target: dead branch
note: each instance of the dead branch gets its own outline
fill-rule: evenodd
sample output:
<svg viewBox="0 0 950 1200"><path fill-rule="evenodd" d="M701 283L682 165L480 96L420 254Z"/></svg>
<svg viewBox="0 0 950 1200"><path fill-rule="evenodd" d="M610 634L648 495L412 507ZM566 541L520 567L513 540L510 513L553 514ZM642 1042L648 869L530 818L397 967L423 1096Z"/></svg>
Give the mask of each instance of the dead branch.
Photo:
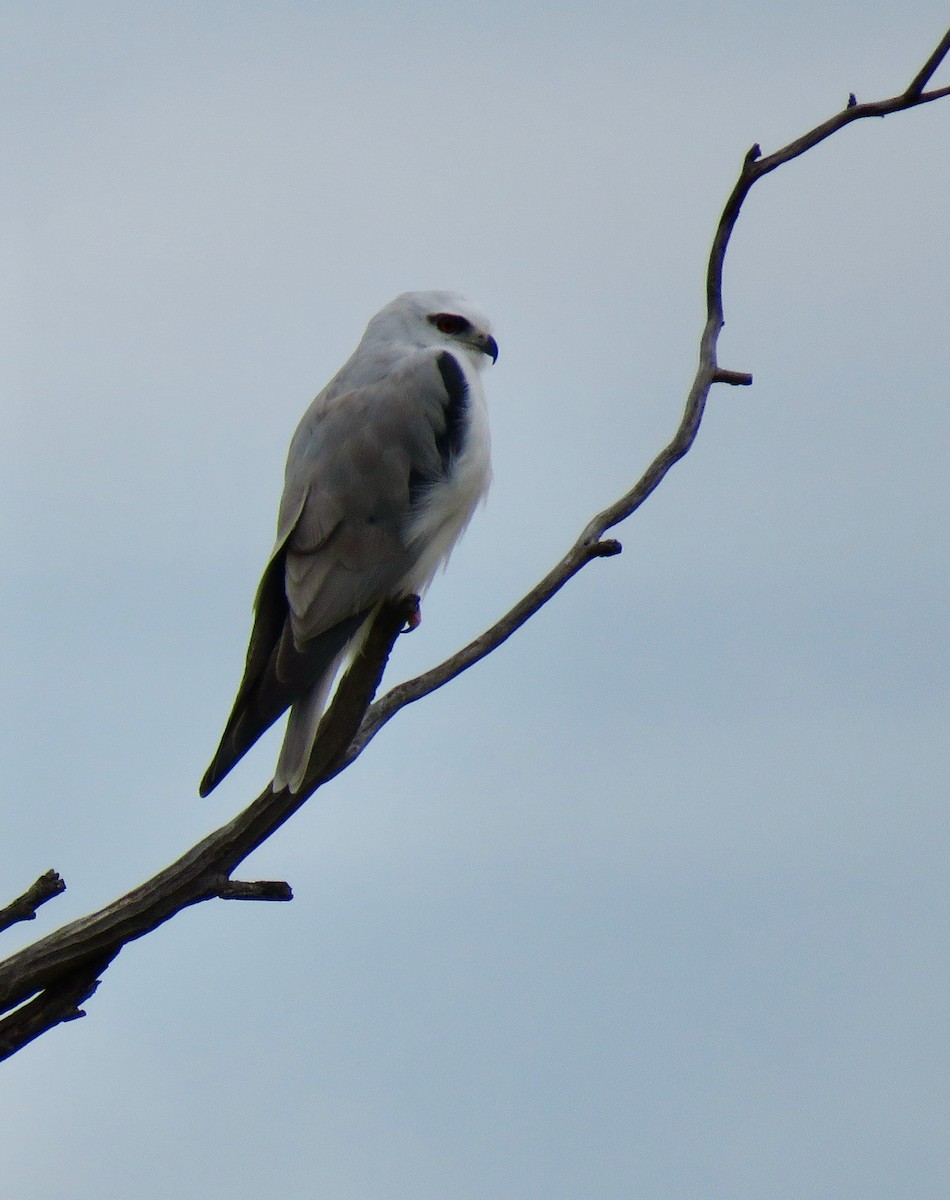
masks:
<svg viewBox="0 0 950 1200"><path fill-rule="evenodd" d="M395 639L411 614L406 602L384 606L377 617L361 654L344 677L322 723L304 789L296 795L268 788L245 810L148 881L100 911L69 924L0 963L0 1011L10 1014L0 1023L0 1058L6 1058L55 1025L84 1015L81 1006L94 992L103 972L127 943L140 938L189 906L209 899L288 900L292 895L288 884L277 881L247 883L231 880L231 873L318 789L357 759L377 733L399 710L438 689L495 650L593 559L619 554L621 545L603 534L635 513L695 442L712 384L750 385L752 375L719 367L717 357L718 338L723 324L722 276L724 259L740 210L752 186L763 176L803 154L853 121L904 111L950 95L950 87L923 91L950 50L950 29L903 93L889 99L861 104L851 95L844 109L784 147L763 158L758 144L749 151L715 230L706 276L707 315L700 341L698 365L678 430L629 491L591 519L567 553L528 594L487 631L435 668L393 688L374 704L374 697ZM63 888L45 893L38 883L0 913L9 923L32 918L38 906Z"/></svg>
<svg viewBox="0 0 950 1200"><path fill-rule="evenodd" d="M35 919L37 911L42 905L66 890L66 884L55 870L49 870L42 875L20 896L0 910L0 932L4 931L16 923Z"/></svg>

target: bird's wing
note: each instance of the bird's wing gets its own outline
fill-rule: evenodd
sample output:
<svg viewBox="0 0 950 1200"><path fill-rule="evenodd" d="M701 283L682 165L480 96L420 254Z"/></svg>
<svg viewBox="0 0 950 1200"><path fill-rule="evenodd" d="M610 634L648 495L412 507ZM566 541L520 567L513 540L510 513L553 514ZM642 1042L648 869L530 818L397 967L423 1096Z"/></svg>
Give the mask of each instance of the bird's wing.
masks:
<svg viewBox="0 0 950 1200"><path fill-rule="evenodd" d="M419 549L409 544L406 532L421 496L450 469L451 459L461 451L467 390L465 373L450 352L415 354L379 381L338 394L323 392L306 413L291 445L275 547L259 586L244 676L219 749L201 785L202 794L209 792L282 712L314 689L335 666L343 649L379 602L393 594L412 566Z"/></svg>
<svg viewBox="0 0 950 1200"><path fill-rule="evenodd" d="M450 459L443 444L450 424L457 421L458 391L465 388L464 375L447 387L446 369L439 359L456 360L446 352L414 355L406 365L374 384L344 393L316 412L307 436L294 444L282 507L287 523L285 577L294 641L301 647L341 619L375 605L395 588L412 564L413 548L408 545L407 528L422 491L447 473Z"/></svg>

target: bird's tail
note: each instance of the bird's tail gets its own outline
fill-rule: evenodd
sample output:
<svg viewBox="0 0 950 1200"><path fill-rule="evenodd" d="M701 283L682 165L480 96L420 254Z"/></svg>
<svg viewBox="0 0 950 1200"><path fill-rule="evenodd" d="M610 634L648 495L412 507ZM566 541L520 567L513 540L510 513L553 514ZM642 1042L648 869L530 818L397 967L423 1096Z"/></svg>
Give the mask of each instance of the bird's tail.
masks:
<svg viewBox="0 0 950 1200"><path fill-rule="evenodd" d="M289 786L293 792L302 784L320 717L335 676L349 644L366 620L368 613L364 612L343 620L300 649L295 648L289 632L273 650L264 671L243 681L217 751L198 788L202 797L208 795L264 733L292 705L291 720L281 757L286 769L279 768L274 787Z"/></svg>
<svg viewBox="0 0 950 1200"><path fill-rule="evenodd" d="M345 655L341 653L330 665L325 675L318 685L294 704L291 709L274 776L273 786L275 791L285 788L292 793L299 792L303 784L310 761L317 732L334 680Z"/></svg>
<svg viewBox="0 0 950 1200"><path fill-rule="evenodd" d="M292 706L275 773L274 790L286 788L292 793L299 792L305 780L323 713L334 681L342 665L353 661L360 653L380 606L378 605L367 614L362 614L362 622L328 668L326 674L317 685Z"/></svg>

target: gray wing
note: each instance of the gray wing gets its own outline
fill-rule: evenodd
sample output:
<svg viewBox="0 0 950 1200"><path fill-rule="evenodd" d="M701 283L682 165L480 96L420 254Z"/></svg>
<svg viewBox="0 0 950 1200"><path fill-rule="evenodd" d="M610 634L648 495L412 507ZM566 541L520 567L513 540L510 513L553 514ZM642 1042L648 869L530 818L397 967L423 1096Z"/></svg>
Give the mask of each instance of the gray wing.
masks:
<svg viewBox="0 0 950 1200"><path fill-rule="evenodd" d="M451 353L415 355L403 368L370 385L334 395L329 389L315 400L301 422L291 446L279 516L277 542L257 592L254 621L243 679L218 750L199 787L206 796L286 709L318 688L345 648L379 602L392 595L414 562L404 534L425 491L446 474L464 439L467 386L463 370Z"/></svg>

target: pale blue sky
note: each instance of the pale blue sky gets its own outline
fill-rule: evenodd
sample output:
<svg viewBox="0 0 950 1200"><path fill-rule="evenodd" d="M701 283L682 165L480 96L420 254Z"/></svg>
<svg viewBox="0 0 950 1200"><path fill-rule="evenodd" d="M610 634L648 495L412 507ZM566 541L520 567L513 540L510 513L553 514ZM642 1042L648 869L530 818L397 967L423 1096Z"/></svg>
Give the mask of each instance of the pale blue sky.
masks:
<svg viewBox="0 0 950 1200"><path fill-rule="evenodd" d="M754 388L715 391L697 447L620 535L625 554L593 565L497 655L390 725L365 756L252 859L242 874L290 880L293 905L202 905L121 954L83 1020L52 1033L2 1067L0 1174L15 1200L249 1200L262 1194L338 1200L880 1200L950 1191L947 908L950 553L947 516L950 102L856 127L761 184L747 205L728 261L723 365L755 373ZM392 681L438 661L504 611L564 550L594 510L627 486L673 431L695 362L708 238L750 143L770 150L857 96L875 99L904 87L944 32L943 4L437 5L8 3L0 13L3 438L4 808L0 900L54 865L70 887L34 924L4 935L9 950L140 882L242 806L271 777L276 730L206 802L195 794L240 676L255 585L271 543L286 446L300 412L354 346L369 315L401 289L446 286L470 293L493 315L502 356L486 376L495 440L495 488L391 664Z"/></svg>

